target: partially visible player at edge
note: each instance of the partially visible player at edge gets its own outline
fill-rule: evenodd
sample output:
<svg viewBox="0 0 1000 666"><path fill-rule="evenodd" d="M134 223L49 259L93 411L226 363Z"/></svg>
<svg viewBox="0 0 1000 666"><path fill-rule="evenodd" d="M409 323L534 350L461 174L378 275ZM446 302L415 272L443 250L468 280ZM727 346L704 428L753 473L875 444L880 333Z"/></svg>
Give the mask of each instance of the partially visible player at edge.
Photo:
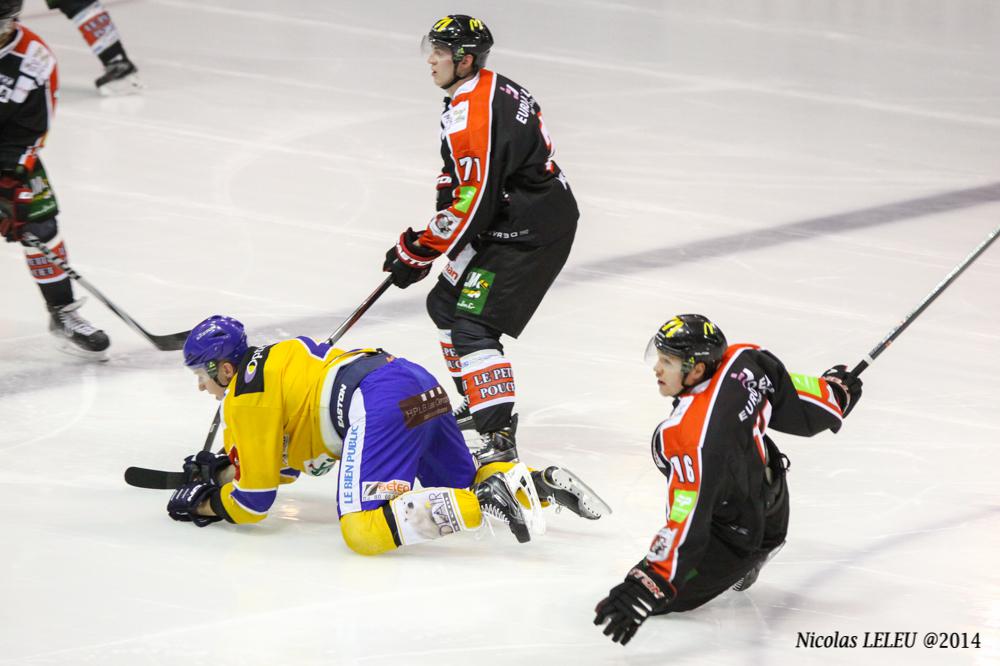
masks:
<svg viewBox="0 0 1000 666"><path fill-rule="evenodd" d="M554 150L537 101L526 88L484 67L494 40L484 21L457 13L436 21L423 43L434 84L447 92L441 117L441 153L444 165L437 182L437 213L422 230L407 229L388 252L382 269L391 273L395 284L402 289L427 276L435 259L445 253L449 261L427 299L427 311L438 329L444 360L464 400L455 413L463 429L474 427L483 437L483 446L475 455L483 461L516 459L515 381L511 364L504 355L501 335L518 338L562 268L573 244L579 212L565 175L553 160Z"/></svg>
<svg viewBox="0 0 1000 666"><path fill-rule="evenodd" d="M197 374L199 388L222 401L224 455L204 451L187 459L184 468L189 479L172 494L167 509L172 518L201 526L224 519L233 523L255 523L265 518L282 484L294 481L303 472L316 477L328 473L339 459L337 504L345 544L358 553L369 555L480 527L485 513L506 523L520 542L529 541L534 526L541 527L540 507L553 501L588 519L598 519L607 507L570 471L554 466L530 474L524 463L496 462L478 468L456 424L446 392L426 369L379 349L342 350L303 336L260 347L249 347L242 323L216 314L192 329L184 348L185 364Z"/></svg>
<svg viewBox="0 0 1000 666"><path fill-rule="evenodd" d="M56 61L51 51L40 38L16 19L22 8L22 0L0 0L0 234L9 242L21 241L23 232L31 232L64 260L67 255L57 224L58 205L38 153L44 144L55 107L58 90L58 73ZM102 360L109 345L108 335L92 326L79 312L82 299L75 302L70 277L34 248L24 243L28 269L40 289L50 314L49 330L61 341L64 350Z"/></svg>
<svg viewBox="0 0 1000 666"><path fill-rule="evenodd" d="M142 87L135 64L128 58L116 26L110 15L98 0L46 0L48 7L60 11L73 22L90 49L100 60L105 68L104 73L95 80L95 86L102 95L124 94L139 92Z"/></svg>
<svg viewBox="0 0 1000 666"><path fill-rule="evenodd" d="M649 552L597 606L595 625L607 624L603 632L624 646L649 616L695 609L730 588L741 592L753 584L765 562L783 546L788 528L789 502L785 476L788 462L766 433L767 428L805 437L827 430L836 431L861 397L862 383L839 364L819 377L790 374L776 356L750 343L729 346L721 330L704 316L688 314L669 319L650 341L645 355L654 368L660 395L673 398L672 414L656 428L652 440L652 459L667 479L667 523L654 537Z"/></svg>

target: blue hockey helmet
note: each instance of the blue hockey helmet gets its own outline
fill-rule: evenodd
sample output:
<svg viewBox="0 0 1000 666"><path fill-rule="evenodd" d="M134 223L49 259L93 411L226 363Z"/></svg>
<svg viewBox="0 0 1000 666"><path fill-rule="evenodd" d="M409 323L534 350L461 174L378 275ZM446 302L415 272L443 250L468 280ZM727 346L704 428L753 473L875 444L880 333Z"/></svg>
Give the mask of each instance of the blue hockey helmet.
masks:
<svg viewBox="0 0 1000 666"><path fill-rule="evenodd" d="M222 361L227 361L237 366L248 349L247 338L243 324L234 318L220 315L214 315L201 322L192 329L183 347L184 362L187 367L194 369L204 368L213 379L217 373L217 364Z"/></svg>

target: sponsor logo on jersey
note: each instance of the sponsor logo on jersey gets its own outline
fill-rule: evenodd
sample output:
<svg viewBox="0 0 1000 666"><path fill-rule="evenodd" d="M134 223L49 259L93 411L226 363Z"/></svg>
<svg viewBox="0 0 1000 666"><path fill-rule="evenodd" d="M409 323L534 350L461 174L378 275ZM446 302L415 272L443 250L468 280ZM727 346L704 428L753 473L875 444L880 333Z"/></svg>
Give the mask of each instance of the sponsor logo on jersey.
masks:
<svg viewBox="0 0 1000 666"><path fill-rule="evenodd" d="M342 476L341 480L342 496L342 501L350 504L354 502L355 482L355 472L357 465L357 452L359 440L359 425L353 425L349 431L345 449L345 454L342 460Z"/></svg>
<svg viewBox="0 0 1000 666"><path fill-rule="evenodd" d="M247 363L242 372L238 374L234 391L235 396L252 393L262 393L265 389L264 381L265 377L264 366L270 351L270 346L254 348Z"/></svg>
<svg viewBox="0 0 1000 666"><path fill-rule="evenodd" d="M659 530L652 542L648 553L646 559L653 562L665 561L669 554L676 535L676 530L664 527Z"/></svg>
<svg viewBox="0 0 1000 666"><path fill-rule="evenodd" d="M29 45L26 53L22 61L20 69L26 76L41 82L48 78L51 74L55 66L55 61L51 53L47 48L37 41L33 41ZM23 85L20 81L18 85ZM36 87L32 84L31 88Z"/></svg>
<svg viewBox="0 0 1000 666"><path fill-rule="evenodd" d="M516 112L515 119L522 124L526 124L531 114L534 101L530 93L521 87L518 99L518 108Z"/></svg>
<svg viewBox="0 0 1000 666"><path fill-rule="evenodd" d="M679 523L684 522L694 507L697 499L698 493L695 491L675 489L669 516L669 520Z"/></svg>
<svg viewBox="0 0 1000 666"><path fill-rule="evenodd" d="M749 369L744 369L737 373L730 373L730 379L736 379L748 392L747 403L739 413L739 418L741 422L745 421L753 417L757 410L758 406L766 400L766 396L774 391L773 385L768 377L764 375L758 380Z"/></svg>
<svg viewBox="0 0 1000 666"><path fill-rule="evenodd" d="M469 101L465 100L450 108L442 114L441 122L442 124L442 130L445 135L450 135L466 129L468 123Z"/></svg>
<svg viewBox="0 0 1000 666"><path fill-rule="evenodd" d="M327 473L336 466L337 460L325 453L321 453L320 455L312 459L303 462L303 466L308 473L313 476L321 476Z"/></svg>
<svg viewBox="0 0 1000 666"><path fill-rule="evenodd" d="M336 412L338 425L342 430L346 427L344 419L344 402L346 395L347 385L341 382L336 401Z"/></svg>
<svg viewBox="0 0 1000 666"><path fill-rule="evenodd" d="M436 417L451 412L451 406L447 395L443 388L437 386L427 391L400 401L398 406L403 414L405 426L409 429L419 426Z"/></svg>
<svg viewBox="0 0 1000 666"><path fill-rule="evenodd" d="M792 373L789 373L795 387L797 391L811 395L817 398L822 398L822 392L818 377Z"/></svg>
<svg viewBox="0 0 1000 666"><path fill-rule="evenodd" d="M366 482L362 484L362 501L391 500L411 490L411 485L408 481L394 479L389 481L378 481Z"/></svg>
<svg viewBox="0 0 1000 666"><path fill-rule="evenodd" d="M495 277L495 273L482 269L472 268L467 275L460 297L456 305L458 310L478 315L482 313Z"/></svg>
<svg viewBox="0 0 1000 666"><path fill-rule="evenodd" d="M251 381L258 368L258 361L254 357L247 365L244 371L244 383Z"/></svg>
<svg viewBox="0 0 1000 666"><path fill-rule="evenodd" d="M456 285L460 275L451 262L448 262L443 270L443 275L448 282L453 285Z"/></svg>
<svg viewBox="0 0 1000 666"><path fill-rule="evenodd" d="M241 471L239 455L237 447L233 446L229 451L228 455L232 464L235 469L235 473L234 480L238 482L241 477Z"/></svg>
<svg viewBox="0 0 1000 666"><path fill-rule="evenodd" d="M430 514L438 530L438 534L441 536L452 534L460 530L460 523L458 519L457 512L451 498L451 492L447 491L435 491L428 493L427 498L430 504Z"/></svg>
<svg viewBox="0 0 1000 666"><path fill-rule="evenodd" d="M458 202L455 205L456 210L463 213L467 213L473 201L478 190L475 186L463 186L459 188ZM449 236L451 231L449 229Z"/></svg>
<svg viewBox="0 0 1000 666"><path fill-rule="evenodd" d="M491 230L484 232L483 235L499 240L510 240L520 238L530 234L530 229L523 229L525 230L511 231L508 232Z"/></svg>
<svg viewBox="0 0 1000 666"><path fill-rule="evenodd" d="M451 237L458 226L460 222L459 218L450 211L446 209L436 214L432 220L430 226L432 233L436 236L443 239L447 239Z"/></svg>

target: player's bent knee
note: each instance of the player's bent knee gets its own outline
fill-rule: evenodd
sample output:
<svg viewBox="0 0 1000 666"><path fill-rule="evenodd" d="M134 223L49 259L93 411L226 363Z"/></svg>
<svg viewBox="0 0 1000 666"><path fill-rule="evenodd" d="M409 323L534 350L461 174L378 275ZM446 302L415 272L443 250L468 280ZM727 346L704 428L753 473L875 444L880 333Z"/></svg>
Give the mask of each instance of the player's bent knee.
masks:
<svg viewBox="0 0 1000 666"><path fill-rule="evenodd" d="M343 538L348 547L355 552L362 555L375 555L393 550L397 547L382 508L370 510L351 513L342 516L340 521Z"/></svg>
<svg viewBox="0 0 1000 666"><path fill-rule="evenodd" d="M463 356L485 350L496 350L502 354L504 348L500 342L501 332L481 323L460 317L455 319L451 329L452 343L457 354Z"/></svg>

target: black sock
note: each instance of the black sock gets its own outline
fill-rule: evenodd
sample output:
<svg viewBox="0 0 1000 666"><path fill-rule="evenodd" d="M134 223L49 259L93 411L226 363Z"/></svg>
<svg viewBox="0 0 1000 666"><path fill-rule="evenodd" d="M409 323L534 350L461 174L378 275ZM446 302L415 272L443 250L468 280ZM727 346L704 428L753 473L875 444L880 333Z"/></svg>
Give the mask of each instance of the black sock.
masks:
<svg viewBox="0 0 1000 666"><path fill-rule="evenodd" d="M67 278L56 282L41 284L38 285L47 304L51 308L64 306L73 302L73 292L71 279Z"/></svg>

